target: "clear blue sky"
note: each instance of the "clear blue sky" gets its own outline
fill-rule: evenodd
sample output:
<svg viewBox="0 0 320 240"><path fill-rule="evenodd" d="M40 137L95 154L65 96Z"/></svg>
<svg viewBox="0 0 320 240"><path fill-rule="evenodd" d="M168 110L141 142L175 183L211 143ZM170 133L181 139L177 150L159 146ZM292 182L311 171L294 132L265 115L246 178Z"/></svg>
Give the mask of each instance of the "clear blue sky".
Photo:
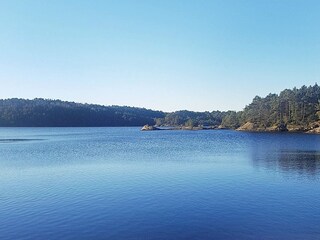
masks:
<svg viewBox="0 0 320 240"><path fill-rule="evenodd" d="M196 0L192 1L182 0L141 0L87 1L73 0L35 1L9 0L0 2L0 98L9 98L13 97L30 98L40 97L110 105L129 105L169 111L184 109L201 111L206 110L241 110L256 95L264 96L271 92L278 92L285 88L320 83L320 0Z"/></svg>

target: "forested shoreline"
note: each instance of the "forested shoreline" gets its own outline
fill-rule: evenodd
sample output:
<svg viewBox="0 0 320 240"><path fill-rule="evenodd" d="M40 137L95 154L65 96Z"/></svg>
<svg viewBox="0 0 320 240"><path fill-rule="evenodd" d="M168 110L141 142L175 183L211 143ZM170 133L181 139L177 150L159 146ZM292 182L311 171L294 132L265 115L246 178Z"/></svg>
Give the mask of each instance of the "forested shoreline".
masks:
<svg viewBox="0 0 320 240"><path fill-rule="evenodd" d="M246 106L242 111L228 111L196 112L184 110L168 113L141 108L122 106L107 106L92 104L86 104L39 98L31 100L13 98L9 99L0 100L0 127L90 127L113 126L141 126L146 124L160 127L167 126L178 127L182 129L204 129L226 128L250 131L314 131L320 127L319 116L320 118L320 87L316 84L313 86L303 86L300 88L286 89L278 94L270 94L265 97L256 96L250 104Z"/></svg>
<svg viewBox="0 0 320 240"><path fill-rule="evenodd" d="M316 84L313 86L303 86L300 88L286 89L277 94L270 94L265 97L256 96L251 103L244 108L243 111L232 111L222 112L218 111L199 113L187 111L180 111L167 114L164 118L156 119L156 125L162 126L171 125L177 125L192 128L192 127L207 126L209 125L215 128L227 128L248 131L305 131L315 132L319 131L320 121L319 123L320 111L320 87Z"/></svg>
<svg viewBox="0 0 320 240"><path fill-rule="evenodd" d="M245 107L243 111L235 112L231 112L223 119L222 124L224 127L235 128L242 130L271 131L309 131L319 127L320 107L320 87L316 84L313 86L303 86L300 88L286 89L280 92L280 94L270 94L263 98L262 97L256 96L250 104Z"/></svg>

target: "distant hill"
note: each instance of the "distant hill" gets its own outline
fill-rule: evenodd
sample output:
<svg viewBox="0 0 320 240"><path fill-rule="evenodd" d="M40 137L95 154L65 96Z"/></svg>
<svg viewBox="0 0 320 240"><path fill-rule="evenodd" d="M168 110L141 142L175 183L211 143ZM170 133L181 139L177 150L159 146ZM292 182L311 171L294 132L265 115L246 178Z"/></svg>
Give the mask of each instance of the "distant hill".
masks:
<svg viewBox="0 0 320 240"><path fill-rule="evenodd" d="M3 127L82 127L117 126L141 126L145 124L154 124L156 118L161 118L165 116L164 112L150 110L142 108L129 107L125 106L106 106L90 104L83 104L58 100L40 99L29 100L21 99L6 99L4 100L0 100L0 126Z"/></svg>

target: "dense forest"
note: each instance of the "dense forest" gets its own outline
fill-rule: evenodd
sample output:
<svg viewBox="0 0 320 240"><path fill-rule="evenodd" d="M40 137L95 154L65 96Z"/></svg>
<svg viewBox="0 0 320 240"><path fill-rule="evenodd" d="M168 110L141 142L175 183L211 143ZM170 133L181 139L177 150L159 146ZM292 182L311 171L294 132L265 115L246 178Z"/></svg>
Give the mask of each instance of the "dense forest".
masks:
<svg viewBox="0 0 320 240"><path fill-rule="evenodd" d="M284 90L278 94L270 94L263 98L258 96L255 97L252 102L241 111L229 111L223 112L219 111L207 112L178 111L170 113L167 113L140 108L121 106L106 106L90 104L83 104L58 100L40 99L29 100L19 99L12 99L0 100L0 126L8 127L13 126L47 127L96 126L141 126L146 124L160 126L176 126L192 128L202 126L209 126L213 128L227 128L243 130L262 131L306 131L320 127L320 87L316 84L313 86L289 89Z"/></svg>
<svg viewBox="0 0 320 240"><path fill-rule="evenodd" d="M156 121L156 125L159 126L183 126L187 127L204 126L216 126L220 125L223 119L227 114L227 112L214 111L212 112L195 112L184 110L182 111L178 111L170 113L167 113L164 118L157 118Z"/></svg>
<svg viewBox="0 0 320 240"><path fill-rule="evenodd" d="M243 130L262 131L306 131L320 126L318 122L320 115L320 87L316 84L313 86L303 86L299 89L295 88L291 89L287 89L277 94L270 94L263 98L258 96L255 97L252 102L241 111L236 112L234 111L222 112L218 111L210 112L202 112L179 111L166 114L165 118L156 119L156 125L164 125L192 127L211 125L210 126Z"/></svg>
<svg viewBox="0 0 320 240"><path fill-rule="evenodd" d="M39 99L30 100L18 99L7 99L5 100L0 100L0 126L7 127L21 127L67 127L76 126L80 127L91 126L140 126L146 124L154 124L154 119L164 117L164 112L149 110L142 108L125 107L115 106L105 106L89 104L82 104L57 100Z"/></svg>
<svg viewBox="0 0 320 240"><path fill-rule="evenodd" d="M236 128L242 126L242 130L278 130L303 131L312 129L318 127L319 123L318 122L320 115L320 87L316 84L313 86L303 86L299 89L296 88L283 90L280 94L270 94L263 98L258 96L253 99L252 103L245 107L243 111L237 112L229 112L222 121L222 125L229 128Z"/></svg>

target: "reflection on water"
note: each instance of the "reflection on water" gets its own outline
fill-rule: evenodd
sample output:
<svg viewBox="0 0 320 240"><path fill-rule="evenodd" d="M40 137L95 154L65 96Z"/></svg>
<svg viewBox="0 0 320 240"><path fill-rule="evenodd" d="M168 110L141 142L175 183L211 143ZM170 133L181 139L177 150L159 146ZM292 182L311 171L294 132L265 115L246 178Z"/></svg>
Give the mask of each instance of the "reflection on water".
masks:
<svg viewBox="0 0 320 240"><path fill-rule="evenodd" d="M310 152L298 151L296 152L281 152L278 156L278 164L281 169L285 171L294 171L300 174L309 174L314 175L319 173L320 171L320 153L318 152Z"/></svg>
<svg viewBox="0 0 320 240"><path fill-rule="evenodd" d="M0 129L0 137L3 142L12 144L0 144L0 239L162 239L305 239L320 239L320 210L320 189L319 185L320 167L320 135L247 133L232 131L162 131L140 132L138 128L44 128ZM35 141L44 138L46 141Z"/></svg>
<svg viewBox="0 0 320 240"><path fill-rule="evenodd" d="M265 138L262 133L262 139L251 144L251 155L252 163L254 167L262 168L292 174L297 174L303 176L316 176L320 174L320 151L318 151L319 147L319 136L315 136L304 134L287 134L279 135L275 134Z"/></svg>
<svg viewBox="0 0 320 240"><path fill-rule="evenodd" d="M320 152L310 151L311 152L301 151L292 152L284 151L282 152L273 153L263 152L253 152L257 155L253 155L253 162L254 166L259 167L264 167L272 169L277 169L286 172L296 173L300 175L318 175L320 172Z"/></svg>
<svg viewBox="0 0 320 240"><path fill-rule="evenodd" d="M10 143L19 142L34 141L41 141L45 139L0 139L0 144L3 143Z"/></svg>

